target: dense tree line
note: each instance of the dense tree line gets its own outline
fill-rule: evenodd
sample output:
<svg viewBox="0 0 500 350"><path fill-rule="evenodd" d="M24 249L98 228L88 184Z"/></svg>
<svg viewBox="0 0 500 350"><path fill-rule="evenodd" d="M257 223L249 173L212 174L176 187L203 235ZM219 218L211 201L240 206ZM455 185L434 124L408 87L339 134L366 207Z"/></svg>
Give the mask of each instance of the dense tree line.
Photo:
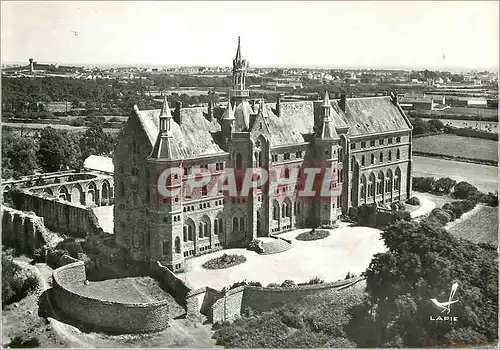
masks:
<svg viewBox="0 0 500 350"><path fill-rule="evenodd" d="M74 133L64 130L57 130L50 127L44 128L36 139L18 135L11 131L4 130L2 134L2 179L8 179L33 174L37 171L51 172L69 169L79 170L83 164L84 159L91 155L111 156L116 144L117 138L110 134L103 131L102 123L95 121L84 133Z"/></svg>

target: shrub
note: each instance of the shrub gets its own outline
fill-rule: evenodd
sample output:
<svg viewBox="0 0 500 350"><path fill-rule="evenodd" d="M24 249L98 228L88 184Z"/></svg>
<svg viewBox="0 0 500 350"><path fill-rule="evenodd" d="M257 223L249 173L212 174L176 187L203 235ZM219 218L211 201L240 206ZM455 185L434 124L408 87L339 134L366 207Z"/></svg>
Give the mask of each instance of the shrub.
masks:
<svg viewBox="0 0 500 350"><path fill-rule="evenodd" d="M445 177L447 178L441 178L436 181L434 185L434 191L447 194L451 193L451 191L455 185L457 181L450 179L452 178Z"/></svg>
<svg viewBox="0 0 500 350"><path fill-rule="evenodd" d="M420 205L420 200L416 197L412 197L406 201L407 204L412 205Z"/></svg>
<svg viewBox="0 0 500 350"><path fill-rule="evenodd" d="M9 345L10 348L35 348L40 347L40 341L35 337L15 336L12 340Z"/></svg>
<svg viewBox="0 0 500 350"><path fill-rule="evenodd" d="M262 253L263 251L262 245L262 241L257 239L252 239L248 244L248 245L247 249L258 253Z"/></svg>
<svg viewBox="0 0 500 350"><path fill-rule="evenodd" d="M267 285L267 287L272 288L280 287L280 285L276 283L271 283Z"/></svg>
<svg viewBox="0 0 500 350"><path fill-rule="evenodd" d="M304 232L300 234L295 238L298 240L305 241L309 241L322 239L327 237L330 235L329 231L312 229L312 230L308 232Z"/></svg>
<svg viewBox="0 0 500 350"><path fill-rule="evenodd" d="M38 281L34 275L29 270L25 270L15 264L11 256L4 253L2 256L2 305L6 305L22 299L29 293L35 290L38 286Z"/></svg>
<svg viewBox="0 0 500 350"><path fill-rule="evenodd" d="M229 255L227 254L223 254L222 256L212 259L204 263L202 266L207 269L221 269L230 267L238 265L245 262L246 261L246 257L242 255L233 254Z"/></svg>
<svg viewBox="0 0 500 350"><path fill-rule="evenodd" d="M411 221L412 219L410 212L409 212L405 210L396 210L393 214L393 220L396 221L402 220L405 221Z"/></svg>
<svg viewBox="0 0 500 350"><path fill-rule="evenodd" d="M296 287L296 285L294 281L292 280L285 280L281 285L281 287Z"/></svg>
<svg viewBox="0 0 500 350"><path fill-rule="evenodd" d="M404 210L405 208L404 204L400 202L394 202L390 204L390 206L391 210L395 210L393 211L400 210Z"/></svg>
<svg viewBox="0 0 500 350"><path fill-rule="evenodd" d="M74 258L78 259L79 254L83 253L83 250L80 243L76 242L74 238L68 238L63 241L57 244L56 249L65 251L67 255L69 255Z"/></svg>
<svg viewBox="0 0 500 350"><path fill-rule="evenodd" d="M304 323L302 318L300 315L293 313L289 311L284 311L283 313L282 311L281 321L287 326L293 328L300 329L304 327Z"/></svg>
<svg viewBox="0 0 500 350"><path fill-rule="evenodd" d="M463 214L471 210L475 207L476 203L475 201L470 200L466 200L464 201L455 201L450 203L446 203L442 208L444 211L449 210L451 211L455 214L456 218L460 218Z"/></svg>
<svg viewBox="0 0 500 350"><path fill-rule="evenodd" d="M412 180L412 189L421 192L430 192L434 190L435 179L432 177L414 177Z"/></svg>
<svg viewBox="0 0 500 350"><path fill-rule="evenodd" d="M430 216L432 216L436 218L438 220L441 225L445 225L449 222L452 221L451 218L451 217L447 212L446 210L436 208L431 211Z"/></svg>
<svg viewBox="0 0 500 350"><path fill-rule="evenodd" d="M373 226L375 221L376 216L377 208L375 204L364 204L360 206L357 209L356 221L361 225L364 226Z"/></svg>
<svg viewBox="0 0 500 350"><path fill-rule="evenodd" d="M453 194L456 198L463 199L467 199L474 196L478 195L480 193L476 187L464 181L462 181L455 185Z"/></svg>

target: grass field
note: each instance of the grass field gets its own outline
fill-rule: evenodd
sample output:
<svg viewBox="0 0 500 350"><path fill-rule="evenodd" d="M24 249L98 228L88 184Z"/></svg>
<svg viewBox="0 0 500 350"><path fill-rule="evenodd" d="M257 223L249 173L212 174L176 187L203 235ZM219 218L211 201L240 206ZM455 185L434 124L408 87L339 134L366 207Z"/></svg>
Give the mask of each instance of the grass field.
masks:
<svg viewBox="0 0 500 350"><path fill-rule="evenodd" d="M481 191L486 192L494 192L498 190L498 168L494 166L490 166L477 164L460 162L427 157L412 156L414 168L411 176L420 177L434 177L436 178L449 177L458 182L462 181L466 181L477 187Z"/></svg>
<svg viewBox="0 0 500 350"><path fill-rule="evenodd" d="M413 151L433 153L449 156L472 158L476 159L494 161L498 160L498 146L496 141L477 138L458 136L445 134L416 138L413 141Z"/></svg>
<svg viewBox="0 0 500 350"><path fill-rule="evenodd" d="M449 229L449 232L458 237L470 240L475 243L491 243L496 246L498 246L498 208L480 205L463 219L458 222Z"/></svg>
<svg viewBox="0 0 500 350"><path fill-rule="evenodd" d="M89 297L98 298L102 300L111 301L130 303L144 303L172 299L172 297L162 289L157 281L149 277L127 277L127 278L104 280L105 281L92 281L87 285L81 287L79 292Z"/></svg>
<svg viewBox="0 0 500 350"><path fill-rule="evenodd" d="M464 128L471 127L480 130L494 133L498 133L498 121L480 121L462 120L446 119L438 118L443 124L448 125L459 128ZM426 118L421 118L427 122L434 119Z"/></svg>

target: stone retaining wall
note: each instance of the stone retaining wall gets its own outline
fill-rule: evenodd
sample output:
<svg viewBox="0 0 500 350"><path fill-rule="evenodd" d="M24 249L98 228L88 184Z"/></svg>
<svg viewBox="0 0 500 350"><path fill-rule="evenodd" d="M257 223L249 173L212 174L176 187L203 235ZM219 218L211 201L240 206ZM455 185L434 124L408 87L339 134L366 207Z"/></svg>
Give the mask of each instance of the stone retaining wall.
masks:
<svg viewBox="0 0 500 350"><path fill-rule="evenodd" d="M187 308L187 301L188 293L192 291L193 289L189 284L183 281L164 265L157 261L152 261L150 267L157 280L159 281L163 289L172 295L179 304Z"/></svg>
<svg viewBox="0 0 500 350"><path fill-rule="evenodd" d="M2 206L2 242L19 249L24 252L31 253L37 248L42 247L45 243L44 234L45 230L43 218L37 216L32 213L27 213L14 209L8 207Z"/></svg>
<svg viewBox="0 0 500 350"><path fill-rule="evenodd" d="M265 311L285 305L287 303L300 300L307 296L314 295L329 290L336 290L340 291L346 289L364 279L357 277L356 278L334 282L321 284L292 287L268 287L244 286L239 287L229 290L224 293L221 293L221 297L212 304L208 319L213 323L217 322L232 321L240 316L243 311L247 308L258 311Z"/></svg>
<svg viewBox="0 0 500 350"><path fill-rule="evenodd" d="M125 303L105 301L79 294L79 289L83 287L86 279L84 263L80 261L60 267L53 272L53 300L62 312L73 319L88 325L96 326L99 330L117 333L135 333L152 332L162 330L168 326L168 301L164 301L148 303Z"/></svg>
<svg viewBox="0 0 500 350"><path fill-rule="evenodd" d="M90 233L94 233L95 229L94 225L90 221L89 213L90 209L80 204L69 202L54 198L45 197L41 195L22 190L12 194L12 201L15 208L24 211L32 211L38 216L43 217L46 227L53 231L60 232L76 237L84 237Z"/></svg>

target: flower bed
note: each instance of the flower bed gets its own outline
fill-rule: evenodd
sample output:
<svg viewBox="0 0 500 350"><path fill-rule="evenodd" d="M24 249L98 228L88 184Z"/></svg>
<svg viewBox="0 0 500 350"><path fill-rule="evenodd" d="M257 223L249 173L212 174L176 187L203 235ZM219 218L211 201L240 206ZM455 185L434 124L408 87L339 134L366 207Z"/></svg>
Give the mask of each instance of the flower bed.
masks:
<svg viewBox="0 0 500 350"><path fill-rule="evenodd" d="M222 269L227 268L241 264L245 262L246 261L246 257L242 255L233 254L229 255L227 254L223 254L222 256L209 260L202 265L204 269Z"/></svg>
<svg viewBox="0 0 500 350"><path fill-rule="evenodd" d="M297 240L306 241L310 241L322 239L327 237L330 235L329 231L325 230L316 230L312 229L314 230L308 232L304 232L300 234L296 237Z"/></svg>

